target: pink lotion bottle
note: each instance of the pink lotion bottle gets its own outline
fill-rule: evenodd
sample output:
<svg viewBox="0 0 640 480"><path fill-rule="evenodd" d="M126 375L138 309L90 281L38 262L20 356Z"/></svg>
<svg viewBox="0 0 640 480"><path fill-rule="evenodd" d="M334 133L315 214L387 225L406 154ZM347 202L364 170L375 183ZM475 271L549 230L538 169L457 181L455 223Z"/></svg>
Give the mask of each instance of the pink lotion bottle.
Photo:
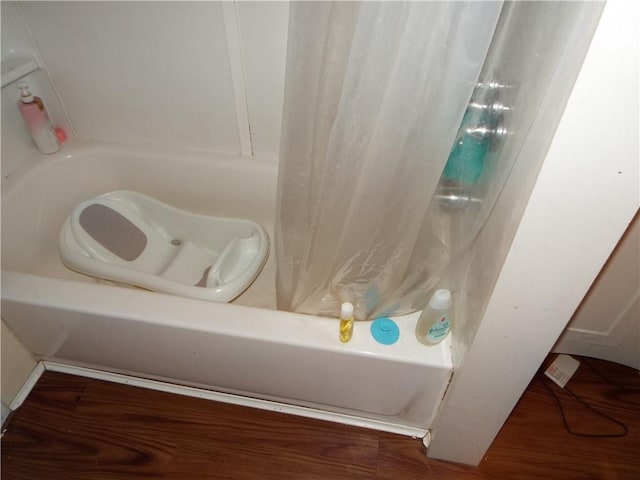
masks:
<svg viewBox="0 0 640 480"><path fill-rule="evenodd" d="M21 91L20 100L16 103L24 120L28 130L36 146L41 153L46 154L50 154L56 152L60 149L60 144L51 123L47 112L41 98L33 95L29 92L29 88L26 84L22 83L17 86Z"/></svg>

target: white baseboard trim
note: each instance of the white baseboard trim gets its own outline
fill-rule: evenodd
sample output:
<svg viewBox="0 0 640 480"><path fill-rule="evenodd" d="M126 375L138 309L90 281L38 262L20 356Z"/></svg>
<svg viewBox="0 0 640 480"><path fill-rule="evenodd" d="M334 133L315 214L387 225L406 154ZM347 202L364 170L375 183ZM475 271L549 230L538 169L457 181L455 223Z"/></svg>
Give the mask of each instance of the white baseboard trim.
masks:
<svg viewBox="0 0 640 480"><path fill-rule="evenodd" d="M44 370L52 371L145 388L170 393L226 403L295 415L354 426L361 427L419 438L423 439L429 430L342 414L330 412L312 408L296 406L268 400L258 399L232 394L181 385L89 368L49 361L41 361L36 369L41 369L36 378L33 373L28 382L28 391L26 383L19 395L25 392L18 404L14 407L15 399L11 406L12 410L18 407L22 402Z"/></svg>

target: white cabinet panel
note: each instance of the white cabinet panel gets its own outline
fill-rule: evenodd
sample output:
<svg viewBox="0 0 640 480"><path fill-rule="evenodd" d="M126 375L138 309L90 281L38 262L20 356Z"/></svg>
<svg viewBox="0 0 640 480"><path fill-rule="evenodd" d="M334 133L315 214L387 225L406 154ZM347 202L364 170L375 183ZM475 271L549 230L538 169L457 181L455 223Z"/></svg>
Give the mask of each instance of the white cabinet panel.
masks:
<svg viewBox="0 0 640 480"><path fill-rule="evenodd" d="M620 363L640 369L640 216L636 215L635 219L619 243L580 306L554 349L557 352L590 356Z"/></svg>

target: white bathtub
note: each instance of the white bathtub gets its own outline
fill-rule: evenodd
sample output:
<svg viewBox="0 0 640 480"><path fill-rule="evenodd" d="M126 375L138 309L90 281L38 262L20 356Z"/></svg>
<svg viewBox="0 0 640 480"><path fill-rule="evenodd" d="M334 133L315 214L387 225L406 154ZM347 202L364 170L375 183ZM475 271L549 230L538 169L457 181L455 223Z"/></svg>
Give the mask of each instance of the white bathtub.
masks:
<svg viewBox="0 0 640 480"><path fill-rule="evenodd" d="M342 421L413 434L428 429L451 374L450 346L448 340L435 347L424 347L412 336L417 314L395 318L402 332L399 342L391 346L377 344L369 334L370 322L356 322L353 340L346 345L338 341L338 321L274 310L274 251L257 282L232 304L213 303L106 284L67 270L60 262L57 251L58 234L65 218L80 201L118 188L139 191L181 208L204 214L249 218L272 230L277 166L272 162L255 158L160 150L73 140L55 155L34 157L2 181L2 317L30 352L41 359L73 366L81 366L233 394L224 398L252 398L262 408L278 408L290 404L300 414L315 412Z"/></svg>

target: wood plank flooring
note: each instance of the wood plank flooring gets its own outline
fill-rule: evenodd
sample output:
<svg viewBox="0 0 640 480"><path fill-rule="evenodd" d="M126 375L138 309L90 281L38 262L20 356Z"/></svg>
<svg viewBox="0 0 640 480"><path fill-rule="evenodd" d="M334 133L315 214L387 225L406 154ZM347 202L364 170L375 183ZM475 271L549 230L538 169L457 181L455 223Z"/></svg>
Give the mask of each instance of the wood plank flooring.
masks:
<svg viewBox="0 0 640 480"><path fill-rule="evenodd" d="M533 380L478 468L427 459L420 440L392 434L171 394L51 372L44 374L21 408L11 416L2 439L2 480L27 479L81 480L156 479L415 479L469 480L474 479L569 479L640 480L640 378L636 370L606 362L587 359L611 384L583 362L568 386L589 403L627 425L628 435L618 438L588 438L571 436L566 430L554 399L539 376ZM565 392L552 385L559 396L571 428L586 433L617 433L623 428L598 416Z"/></svg>

